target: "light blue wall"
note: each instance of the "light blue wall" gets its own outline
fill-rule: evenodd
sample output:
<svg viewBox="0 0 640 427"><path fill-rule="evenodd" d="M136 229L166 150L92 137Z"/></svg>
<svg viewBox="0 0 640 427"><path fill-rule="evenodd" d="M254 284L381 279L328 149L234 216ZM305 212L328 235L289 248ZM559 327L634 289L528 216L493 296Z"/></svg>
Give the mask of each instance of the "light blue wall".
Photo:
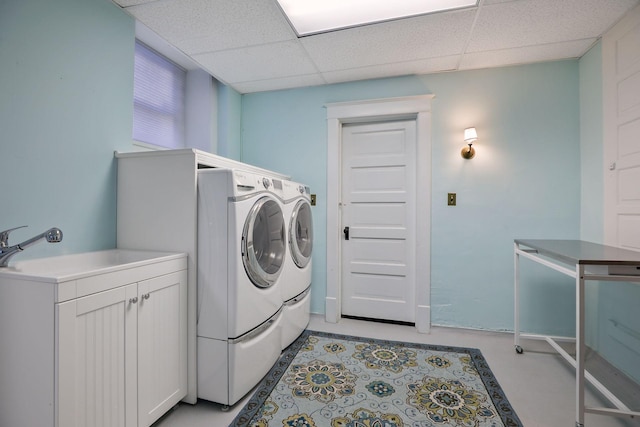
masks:
<svg viewBox="0 0 640 427"><path fill-rule="evenodd" d="M233 89L228 86L220 84L218 87L218 121L217 125L218 131L218 135L217 154L229 158L236 160L241 160L241 122L242 96Z"/></svg>
<svg viewBox="0 0 640 427"><path fill-rule="evenodd" d="M602 47L599 43L580 59L580 113L581 135L581 179L582 183L581 210L581 239L602 243L604 218L603 185L604 176L603 139ZM587 330L588 344L615 366L640 383L640 368L637 349L638 340L632 336L640 332L640 318L637 314L637 301L640 301L640 286L628 283L595 282L587 284Z"/></svg>
<svg viewBox="0 0 640 427"><path fill-rule="evenodd" d="M601 45L597 45L580 60L476 71L367 81L241 96L234 89L219 85L218 154L283 172L311 186L319 202L314 211L316 238L314 257L313 312L324 313L326 248L326 128L324 104L335 102L433 93L432 236L432 303L434 324L499 330L512 328L512 238L579 238L599 242L603 241L602 112ZM108 0L0 1L0 160L2 164L2 229L28 223L29 229L15 231L11 243L19 242L54 225L62 228L66 237L61 244L40 244L17 256L23 259L115 247L116 209L116 165L112 152L131 150L134 20ZM640 326L633 301L640 299L640 288L622 283L616 288L601 285L589 290L589 304L597 316L589 318L591 344L629 375L640 381L640 370L629 348L611 337L611 318L638 331ZM525 263L523 325L525 330L557 334L573 334L573 284L542 268ZM480 137L476 159L465 161L459 157L462 129L476 125ZM458 192L458 207L452 208L445 205L446 192Z"/></svg>
<svg viewBox="0 0 640 427"><path fill-rule="evenodd" d="M581 145L580 149L581 169L581 239L598 243L603 243L604 206L603 179L603 107L602 84L602 48L600 42L580 59L579 66L580 90L580 133Z"/></svg>
<svg viewBox="0 0 640 427"><path fill-rule="evenodd" d="M309 184L318 197L318 205L313 209L315 230L312 311L323 313L326 288L326 142L327 136L325 103L434 93L432 137L432 272L431 276L432 320L434 324L497 330L513 329L513 238L578 238L580 233L580 145L578 61L564 61L498 69L404 77L245 95L242 102L242 160L292 175L294 179ZM563 278L528 264L523 279L525 290L522 297L529 303L523 313L524 330L557 334L572 334L574 315L572 285L562 286ZM463 128L477 126L479 137L476 158L468 162L460 157ZM458 207L446 207L446 192L458 193Z"/></svg>
<svg viewBox="0 0 640 427"><path fill-rule="evenodd" d="M580 152L581 164L581 206L580 239L598 243L603 243L603 176L602 172L603 160L602 81L602 53L601 44L599 43L579 60L580 106L580 124L581 146ZM593 348L598 349L598 334L599 328L598 300L599 284L594 282L588 282L586 290L586 305L587 309L586 328L586 336L587 344Z"/></svg>
<svg viewBox="0 0 640 427"><path fill-rule="evenodd" d="M220 87L219 154L290 174L295 179L310 185L319 198L314 213L316 232L313 311L323 313L326 276L326 128L324 104L331 102L435 93L433 105L432 307L434 324L493 329L512 329L512 239L518 237L579 237L580 212L586 209L580 201L580 162L575 154L580 147L578 64L577 60L489 70L377 80L241 96L230 88ZM131 150L134 21L108 0L35 0L27 2L0 2L0 139L4 183L1 192L3 202L2 229L27 223L31 228L14 232L14 243L52 226L62 227L66 239L59 245L41 244L18 256L22 259L115 247L115 199L116 167L113 150ZM524 296L534 307L524 315L525 330L566 333L573 316L571 287L556 287L557 278L532 268L525 281L538 283ZM476 126L480 135L477 158L464 162L459 155L463 127ZM458 206L452 209L445 204L446 192L458 192ZM546 316L538 316L540 306L546 310Z"/></svg>
<svg viewBox="0 0 640 427"><path fill-rule="evenodd" d="M131 147L134 28L134 21L112 3L104 0L30 0L0 2L0 153L2 214L0 218L0 229L29 224L29 229L17 230L12 234L10 243L18 243L53 226L59 226L64 232L63 242L56 244L39 244L17 256L13 260L116 247L116 165L113 152Z"/></svg>

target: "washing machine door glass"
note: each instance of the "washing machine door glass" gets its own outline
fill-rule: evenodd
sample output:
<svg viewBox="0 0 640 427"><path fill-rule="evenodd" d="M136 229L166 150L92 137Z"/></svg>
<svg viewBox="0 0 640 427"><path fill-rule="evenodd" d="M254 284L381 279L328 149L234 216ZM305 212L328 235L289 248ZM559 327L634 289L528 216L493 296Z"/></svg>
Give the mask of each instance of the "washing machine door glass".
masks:
<svg viewBox="0 0 640 427"><path fill-rule="evenodd" d="M279 204L273 199L267 196L259 199L252 208L245 222L242 239L242 255L245 271L252 282L258 287L265 288L272 286L276 281L282 269L286 248L286 235L284 217Z"/></svg>
<svg viewBox="0 0 640 427"><path fill-rule="evenodd" d="M309 263L312 254L313 236L313 230L312 217L310 205L306 200L299 200L294 208L291 219L289 230L289 246L294 263L300 268L304 267Z"/></svg>

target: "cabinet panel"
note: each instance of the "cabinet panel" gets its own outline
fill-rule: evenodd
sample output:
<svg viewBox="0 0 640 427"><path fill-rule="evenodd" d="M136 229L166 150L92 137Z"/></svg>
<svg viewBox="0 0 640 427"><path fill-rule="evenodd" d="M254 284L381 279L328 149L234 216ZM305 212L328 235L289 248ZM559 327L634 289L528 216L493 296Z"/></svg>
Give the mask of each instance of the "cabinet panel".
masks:
<svg viewBox="0 0 640 427"><path fill-rule="evenodd" d="M136 425L137 403L136 343L137 339L137 306L134 299L137 295L137 286L133 284L57 305L59 326L57 357L58 367L58 391L57 418L59 427L86 427L117 426L128 427Z"/></svg>
<svg viewBox="0 0 640 427"><path fill-rule="evenodd" d="M138 286L139 307L138 308L138 399L139 403L138 422L140 427L147 427L187 395L187 275L186 270L140 282Z"/></svg>
<svg viewBox="0 0 640 427"><path fill-rule="evenodd" d="M36 426L49 427L53 426L55 401L53 393L55 382L53 369L55 348L53 320L54 316L53 295L52 289L21 280L11 281L0 279L0 426Z"/></svg>

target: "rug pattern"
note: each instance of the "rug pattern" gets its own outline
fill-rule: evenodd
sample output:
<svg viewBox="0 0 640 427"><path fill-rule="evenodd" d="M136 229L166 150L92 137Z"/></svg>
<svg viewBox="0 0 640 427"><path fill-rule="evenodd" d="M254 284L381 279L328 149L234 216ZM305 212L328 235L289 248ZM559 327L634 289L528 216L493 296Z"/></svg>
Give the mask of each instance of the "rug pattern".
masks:
<svg viewBox="0 0 640 427"><path fill-rule="evenodd" d="M480 351L476 349L396 342L338 335L307 330L286 350L230 426L273 427L425 427L430 426L453 427L517 427L522 425L490 370Z"/></svg>

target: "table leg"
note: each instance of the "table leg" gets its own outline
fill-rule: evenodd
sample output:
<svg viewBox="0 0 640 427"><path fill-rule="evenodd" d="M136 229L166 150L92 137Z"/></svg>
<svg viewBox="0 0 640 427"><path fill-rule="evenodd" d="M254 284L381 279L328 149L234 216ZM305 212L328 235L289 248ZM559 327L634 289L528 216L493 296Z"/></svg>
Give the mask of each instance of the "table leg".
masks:
<svg viewBox="0 0 640 427"><path fill-rule="evenodd" d="M584 266L576 265L576 427L584 427L584 423L585 405L584 401L585 389L585 354L586 348L585 341L585 291Z"/></svg>
<svg viewBox="0 0 640 427"><path fill-rule="evenodd" d="M517 243L514 243L514 341L515 351L519 354L523 353L523 350L520 344L520 321L519 298L519 262L520 258L518 252L519 247Z"/></svg>

